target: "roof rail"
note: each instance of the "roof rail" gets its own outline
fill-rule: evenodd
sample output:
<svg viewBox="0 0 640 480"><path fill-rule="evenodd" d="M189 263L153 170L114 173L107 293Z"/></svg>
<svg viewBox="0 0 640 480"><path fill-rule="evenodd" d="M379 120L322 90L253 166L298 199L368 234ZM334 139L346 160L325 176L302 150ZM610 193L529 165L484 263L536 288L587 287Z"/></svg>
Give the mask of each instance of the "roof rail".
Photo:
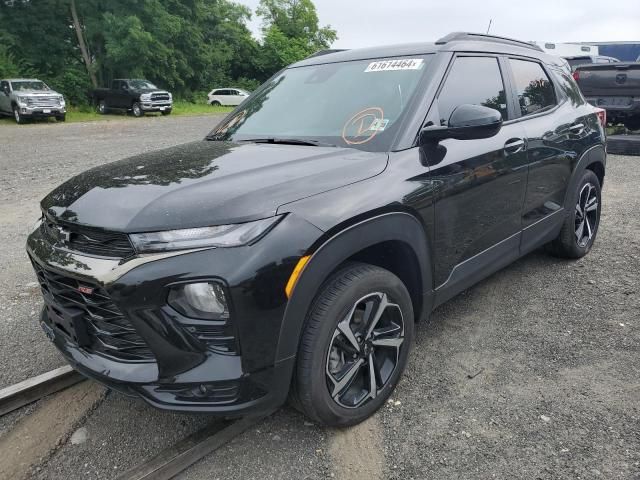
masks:
<svg viewBox="0 0 640 480"><path fill-rule="evenodd" d="M328 49L324 50L321 50L314 53L304 59L308 59L320 56L339 52L345 51L348 49Z"/></svg>
<svg viewBox="0 0 640 480"><path fill-rule="evenodd" d="M510 38L486 34L465 32L453 32L441 38L435 42L438 45L442 45L452 41L462 41L466 40L471 41L482 41L493 42L528 48L544 53L544 50L534 43L518 40Z"/></svg>

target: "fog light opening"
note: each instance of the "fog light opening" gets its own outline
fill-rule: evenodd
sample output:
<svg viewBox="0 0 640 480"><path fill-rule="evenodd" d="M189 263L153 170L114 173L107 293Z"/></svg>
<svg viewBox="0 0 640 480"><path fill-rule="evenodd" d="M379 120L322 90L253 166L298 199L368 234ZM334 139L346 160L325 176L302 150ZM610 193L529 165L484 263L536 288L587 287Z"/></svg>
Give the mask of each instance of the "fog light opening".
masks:
<svg viewBox="0 0 640 480"><path fill-rule="evenodd" d="M182 314L188 317L196 319L202 319L223 320L228 318L229 314L228 304L223 286L215 282L201 282L173 286L169 294L168 303L175 309Z"/></svg>

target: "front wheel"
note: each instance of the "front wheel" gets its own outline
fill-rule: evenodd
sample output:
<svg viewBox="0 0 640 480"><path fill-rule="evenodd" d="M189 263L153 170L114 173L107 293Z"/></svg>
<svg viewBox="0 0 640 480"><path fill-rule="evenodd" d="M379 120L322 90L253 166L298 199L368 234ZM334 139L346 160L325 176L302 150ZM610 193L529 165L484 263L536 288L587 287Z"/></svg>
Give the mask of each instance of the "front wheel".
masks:
<svg viewBox="0 0 640 480"><path fill-rule="evenodd" d="M14 106L13 110L14 116L14 118L17 124L23 124L27 122L20 112L18 106Z"/></svg>
<svg viewBox="0 0 640 480"><path fill-rule="evenodd" d="M164 116L170 115L172 112L172 110L170 109L168 110L161 111L161 114Z"/></svg>
<svg viewBox="0 0 640 480"><path fill-rule="evenodd" d="M97 105L97 110L99 114L104 115L107 113L107 108L106 103L104 100L100 100Z"/></svg>
<svg viewBox="0 0 640 480"><path fill-rule="evenodd" d="M215 100L211 102L210 105L216 107L220 107L221 105L221 103L219 101Z"/></svg>
<svg viewBox="0 0 640 480"><path fill-rule="evenodd" d="M332 426L349 426L363 421L380 408L392 393L404 370L413 339L414 315L410 295L401 280L391 272L376 266L355 262L338 271L327 280L314 301L305 324L299 349L292 393L292 403L311 419L320 424Z"/></svg>
<svg viewBox="0 0 640 480"><path fill-rule="evenodd" d="M66 120L66 114L64 114L56 116L56 120L59 122L65 122Z"/></svg>
<svg viewBox="0 0 640 480"><path fill-rule="evenodd" d="M144 115L144 111L143 111L141 106L139 102L135 102L132 106L132 112L135 117L141 117Z"/></svg>
<svg viewBox="0 0 640 480"><path fill-rule="evenodd" d="M550 252L559 257L576 259L585 256L591 249L595 240L599 225L601 209L601 186L598 178L592 170L586 170L581 179L574 194L574 205L567 215L559 236L549 244Z"/></svg>

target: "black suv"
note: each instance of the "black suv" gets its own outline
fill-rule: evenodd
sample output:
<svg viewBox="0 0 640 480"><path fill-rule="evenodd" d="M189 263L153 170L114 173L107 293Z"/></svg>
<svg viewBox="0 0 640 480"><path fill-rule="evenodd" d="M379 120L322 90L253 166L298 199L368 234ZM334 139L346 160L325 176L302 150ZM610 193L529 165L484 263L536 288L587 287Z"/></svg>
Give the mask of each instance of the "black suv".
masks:
<svg viewBox="0 0 640 480"><path fill-rule="evenodd" d="M334 426L361 422L385 402L402 375L414 336L414 324L460 291L542 245L561 257L578 258L590 251L598 229L605 164L605 133L595 108L587 104L560 60L527 43L492 36L458 33L432 43L334 52L305 59L276 74L230 114L206 139L120 161L89 170L57 188L42 201L42 219L26 245L45 297L41 326L70 363L82 373L124 393L137 395L159 408L227 414L270 411L288 399L314 421Z"/></svg>

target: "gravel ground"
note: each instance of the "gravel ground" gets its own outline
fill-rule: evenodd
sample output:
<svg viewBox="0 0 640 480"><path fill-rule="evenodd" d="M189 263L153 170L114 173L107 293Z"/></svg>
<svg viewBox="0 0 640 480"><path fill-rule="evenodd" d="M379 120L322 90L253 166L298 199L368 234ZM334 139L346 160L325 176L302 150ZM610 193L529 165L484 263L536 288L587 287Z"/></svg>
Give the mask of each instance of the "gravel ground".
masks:
<svg viewBox="0 0 640 480"><path fill-rule="evenodd" d="M538 479L640 479L640 286L637 278L640 268L640 158L609 156L600 233L588 258L568 263L536 251L437 309L429 324L420 325L408 369L391 402L370 421L354 429L335 431L314 426L287 407L183 473L179 479L317 479L324 478L383 479L533 478ZM0 387L58 366L62 362L38 328L35 316L41 303L23 247L28 228L38 214L37 201L58 183L88 167L136 153L201 138L216 121L216 117L172 117L85 124L13 126L0 127L0 239L6 247L0 252ZM111 392L90 416L74 427L86 427L87 440L77 445L67 440L47 454L36 477L44 479L109 479L210 421L207 417L159 412L137 401ZM34 406L0 419L0 435L31 416Z"/></svg>

